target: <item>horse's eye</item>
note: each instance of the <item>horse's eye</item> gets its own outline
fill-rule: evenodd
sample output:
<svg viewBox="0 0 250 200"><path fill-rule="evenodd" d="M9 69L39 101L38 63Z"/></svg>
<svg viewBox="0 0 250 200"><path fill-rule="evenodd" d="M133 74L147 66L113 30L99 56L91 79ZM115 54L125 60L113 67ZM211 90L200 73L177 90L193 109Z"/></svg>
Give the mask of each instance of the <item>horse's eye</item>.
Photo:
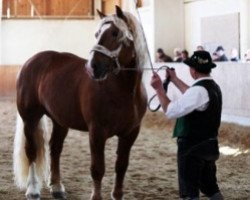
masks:
<svg viewBox="0 0 250 200"><path fill-rule="evenodd" d="M112 34L113 37L117 37L119 33L117 32L119 31L113 31Z"/></svg>

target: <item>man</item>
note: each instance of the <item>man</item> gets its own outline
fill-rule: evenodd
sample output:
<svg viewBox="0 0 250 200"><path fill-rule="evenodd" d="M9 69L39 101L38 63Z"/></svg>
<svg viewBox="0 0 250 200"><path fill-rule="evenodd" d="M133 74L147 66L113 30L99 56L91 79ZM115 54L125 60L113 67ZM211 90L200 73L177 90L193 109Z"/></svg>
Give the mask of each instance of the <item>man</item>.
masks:
<svg viewBox="0 0 250 200"><path fill-rule="evenodd" d="M181 54L182 58L182 62L183 62L189 58L189 54L187 50L185 49L183 50L182 50Z"/></svg>
<svg viewBox="0 0 250 200"><path fill-rule="evenodd" d="M159 48L158 50L157 48L157 57L156 62L173 62L172 58L166 54L165 53L163 50L164 49Z"/></svg>
<svg viewBox="0 0 250 200"><path fill-rule="evenodd" d="M167 69L166 74L170 77L170 81L184 94L177 100L171 102L163 89L162 82L158 74L154 73L151 82L152 87L155 89L163 109L169 119L177 118L177 120L173 134L173 137L177 137L178 150L177 155L178 169L179 189L181 199L186 200L199 200L199 190L212 200L224 200L217 184L216 173L216 163L215 163L219 156L218 143L217 139L219 126L221 121L222 97L220 88L210 76L211 69L217 66L212 61L210 54L206 51L197 51L191 56L192 57L183 62L190 67L190 74L195 79L195 83L190 87L178 78L174 70Z"/></svg>
<svg viewBox="0 0 250 200"><path fill-rule="evenodd" d="M217 50L213 53L214 59L213 57L213 61L218 62L228 61L228 58L226 57L224 48L221 46L219 46L215 49Z"/></svg>

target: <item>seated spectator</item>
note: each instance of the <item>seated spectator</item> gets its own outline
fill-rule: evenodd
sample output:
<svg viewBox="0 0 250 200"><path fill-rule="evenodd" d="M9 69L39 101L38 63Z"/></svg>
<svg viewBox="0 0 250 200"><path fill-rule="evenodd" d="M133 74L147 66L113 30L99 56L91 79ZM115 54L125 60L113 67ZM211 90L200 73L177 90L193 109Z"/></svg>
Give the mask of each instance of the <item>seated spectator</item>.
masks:
<svg viewBox="0 0 250 200"><path fill-rule="evenodd" d="M156 62L173 62L173 59L171 57L164 53L163 49L159 48L157 51L157 57Z"/></svg>
<svg viewBox="0 0 250 200"><path fill-rule="evenodd" d="M231 50L230 61L234 62L238 62L239 59L238 54L238 50L235 48L234 48Z"/></svg>
<svg viewBox="0 0 250 200"><path fill-rule="evenodd" d="M183 50L181 54L182 56L182 62L186 61L185 60L189 58L189 54L187 50Z"/></svg>
<svg viewBox="0 0 250 200"><path fill-rule="evenodd" d="M205 49L202 45L198 45L196 49L198 50L196 51L204 51Z"/></svg>
<svg viewBox="0 0 250 200"><path fill-rule="evenodd" d="M228 61L228 59L225 54L224 48L222 46L218 46L216 49L216 50L213 54L213 61L217 62L224 61Z"/></svg>
<svg viewBox="0 0 250 200"><path fill-rule="evenodd" d="M244 57L245 61L246 62L250 62L250 50L249 48L246 52Z"/></svg>
<svg viewBox="0 0 250 200"><path fill-rule="evenodd" d="M173 61L176 62L182 62L182 54L180 48L175 48L174 51L174 57Z"/></svg>

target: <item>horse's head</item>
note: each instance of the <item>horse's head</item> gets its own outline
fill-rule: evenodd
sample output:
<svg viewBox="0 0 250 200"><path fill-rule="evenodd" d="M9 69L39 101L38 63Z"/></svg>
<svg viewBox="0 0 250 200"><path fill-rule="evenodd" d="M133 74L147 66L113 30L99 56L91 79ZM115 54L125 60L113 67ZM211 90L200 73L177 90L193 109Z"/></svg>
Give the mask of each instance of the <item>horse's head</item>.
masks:
<svg viewBox="0 0 250 200"><path fill-rule="evenodd" d="M128 20L122 10L116 5L116 15L106 16L98 10L98 13L102 20L100 26L95 35L97 43L91 51L90 58L87 65L87 69L92 78L99 80L102 80L106 78L108 73L118 73L122 68L135 66L135 57L136 53L134 44L133 40L134 40L132 31L129 25Z"/></svg>

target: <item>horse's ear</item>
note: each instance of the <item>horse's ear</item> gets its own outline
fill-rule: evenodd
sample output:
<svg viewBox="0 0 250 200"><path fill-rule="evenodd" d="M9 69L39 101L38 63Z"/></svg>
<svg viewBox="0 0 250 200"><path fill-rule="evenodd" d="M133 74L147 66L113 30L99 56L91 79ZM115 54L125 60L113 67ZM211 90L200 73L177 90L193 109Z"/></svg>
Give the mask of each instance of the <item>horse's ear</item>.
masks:
<svg viewBox="0 0 250 200"><path fill-rule="evenodd" d="M107 16L99 10L97 8L97 12L100 18L102 19L103 18Z"/></svg>
<svg viewBox="0 0 250 200"><path fill-rule="evenodd" d="M116 13L118 17L122 19L126 22L127 22L127 19L122 10L119 6L116 5Z"/></svg>

